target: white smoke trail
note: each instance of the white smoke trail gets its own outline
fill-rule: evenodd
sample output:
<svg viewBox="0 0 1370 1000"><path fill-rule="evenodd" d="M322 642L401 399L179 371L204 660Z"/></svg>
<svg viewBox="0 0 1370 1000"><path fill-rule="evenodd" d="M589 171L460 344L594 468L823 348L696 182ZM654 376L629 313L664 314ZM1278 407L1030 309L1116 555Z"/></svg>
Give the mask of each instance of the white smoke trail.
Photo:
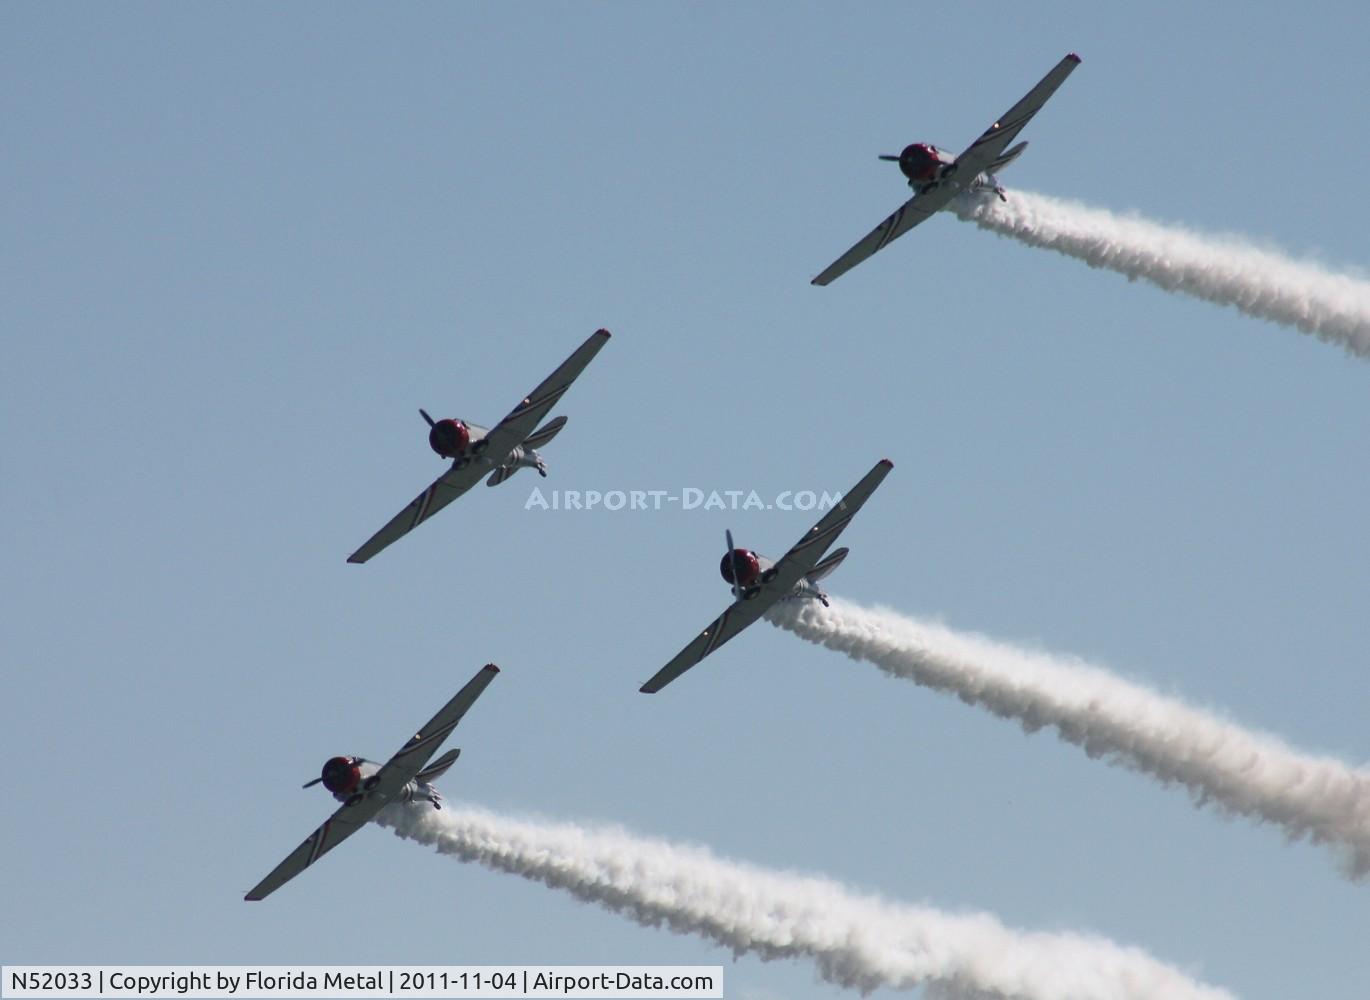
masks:
<svg viewBox="0 0 1370 1000"><path fill-rule="evenodd" d="M1197 804L1216 803L1228 812L1279 825L1291 840L1305 837L1338 850L1350 877L1359 879L1370 873L1370 770L1298 752L1273 736L1256 733L1075 660L1017 648L880 609L872 610L834 600L828 610L812 602L785 602L767 613L769 621L809 641L871 663L888 674L958 696L963 701L1019 722L1026 732L1052 726L1063 740L1082 747L1088 754L1188 788Z"/></svg>
<svg viewBox="0 0 1370 1000"><path fill-rule="evenodd" d="M1008 191L1006 202L983 195L959 197L951 206L959 217L996 233L1082 260L1092 267L1107 268L1133 279L1144 279L1166 290L1183 292L1215 303L1232 305L1248 315L1290 325L1361 356L1370 356L1370 281L1350 274L1331 272L1314 263L1295 261L1275 251L1260 249L1237 237L1204 235L1134 216L1122 216L1074 202L1023 191Z"/></svg>
<svg viewBox="0 0 1370 1000"><path fill-rule="evenodd" d="M535 881L629 917L642 925L698 935L741 954L752 953L763 959L806 957L814 961L823 979L865 993L880 987L928 987L942 997L1130 1000L1134 998L1230 998L1228 992L1204 985L1141 951L1095 936L1072 933L1030 933L1008 929L990 914L953 914L858 895L827 879L774 872L714 857L708 850L639 837L621 829L514 820L476 809L440 810L391 806L379 818L400 836L436 847L438 852Z"/></svg>

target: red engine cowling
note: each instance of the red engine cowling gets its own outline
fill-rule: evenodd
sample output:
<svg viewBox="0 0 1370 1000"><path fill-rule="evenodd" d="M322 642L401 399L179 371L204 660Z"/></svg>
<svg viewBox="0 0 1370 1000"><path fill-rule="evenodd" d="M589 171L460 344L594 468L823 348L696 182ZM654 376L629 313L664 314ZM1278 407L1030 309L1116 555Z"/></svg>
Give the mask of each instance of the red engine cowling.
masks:
<svg viewBox="0 0 1370 1000"><path fill-rule="evenodd" d="M433 423L429 433L429 445L440 457L456 459L465 451L470 442L470 434L467 426L463 421L447 418Z"/></svg>
<svg viewBox="0 0 1370 1000"><path fill-rule="evenodd" d="M324 786L335 795L349 795L356 790L360 783L361 773L359 764L352 757L335 757L328 760L323 767L321 776Z"/></svg>
<svg viewBox="0 0 1370 1000"><path fill-rule="evenodd" d="M755 583L761 572L759 559L754 551L738 548L726 554L720 563L720 572L726 582L735 586L748 587ZM734 564L740 579L734 579Z"/></svg>
<svg viewBox="0 0 1370 1000"><path fill-rule="evenodd" d="M942 162L937 150L931 145L918 143L907 146L900 154L899 165L901 171L909 180L924 183L935 180Z"/></svg>

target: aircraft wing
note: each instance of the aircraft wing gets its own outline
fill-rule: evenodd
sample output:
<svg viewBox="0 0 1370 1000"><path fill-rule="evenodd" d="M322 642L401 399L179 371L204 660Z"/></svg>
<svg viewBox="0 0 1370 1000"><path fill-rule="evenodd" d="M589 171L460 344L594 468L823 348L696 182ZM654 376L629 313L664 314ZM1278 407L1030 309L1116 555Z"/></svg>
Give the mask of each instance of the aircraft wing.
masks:
<svg viewBox="0 0 1370 1000"><path fill-rule="evenodd" d="M784 591L765 586L752 599L738 599L639 689L643 693L655 693L661 689L760 618L765 611L784 596Z"/></svg>
<svg viewBox="0 0 1370 1000"><path fill-rule="evenodd" d="M486 435L483 454L487 467L499 466L516 446L522 444L610 338L610 332L601 328L593 334L579 347L549 376L530 393Z"/></svg>
<svg viewBox="0 0 1370 1000"><path fill-rule="evenodd" d="M957 192L956 187L949 185L942 185L926 193L916 195L905 203L810 282L814 285L825 286L948 204Z"/></svg>
<svg viewBox="0 0 1370 1000"><path fill-rule="evenodd" d="M771 607L792 592L802 576L813 568L893 467L889 460L882 460L830 511L776 563L770 576L752 597L737 600L639 689L644 693L656 693L758 619Z"/></svg>
<svg viewBox="0 0 1370 1000"><path fill-rule="evenodd" d="M348 563L364 563L447 505L462 495L478 482L488 471L485 465L472 461L459 468L459 462L454 462L452 466L348 558Z"/></svg>
<svg viewBox="0 0 1370 1000"><path fill-rule="evenodd" d="M385 806L385 801L378 798L364 798L350 804L344 804L243 898L248 901L261 901L366 824Z"/></svg>
<svg viewBox="0 0 1370 1000"><path fill-rule="evenodd" d="M422 770L439 747L456 727L464 715L498 673L500 668L493 664L487 664L427 723L397 751L381 769L369 779L367 791L383 801L388 801Z"/></svg>
<svg viewBox="0 0 1370 1000"><path fill-rule="evenodd" d="M775 564L772 585L782 589L782 593L789 593L806 573L812 570L884 479L892 467L892 462L883 458L812 528Z"/></svg>
<svg viewBox="0 0 1370 1000"><path fill-rule="evenodd" d="M372 819L417 775L499 671L494 664L484 667L363 786L363 793L355 796L342 806L255 887L244 898L249 901L260 901L309 866Z"/></svg>
<svg viewBox="0 0 1370 1000"><path fill-rule="evenodd" d="M959 180L968 185L1000 155L1078 65L1081 59L1073 53L1065 57L1022 99L996 121L956 159L956 170Z"/></svg>
<svg viewBox="0 0 1370 1000"><path fill-rule="evenodd" d="M472 460L463 464L460 458L440 477L348 558L348 563L364 563L470 489L490 471L502 464L512 450L526 439L608 340L609 331L601 329L587 339L561 366L526 397L473 448Z"/></svg>

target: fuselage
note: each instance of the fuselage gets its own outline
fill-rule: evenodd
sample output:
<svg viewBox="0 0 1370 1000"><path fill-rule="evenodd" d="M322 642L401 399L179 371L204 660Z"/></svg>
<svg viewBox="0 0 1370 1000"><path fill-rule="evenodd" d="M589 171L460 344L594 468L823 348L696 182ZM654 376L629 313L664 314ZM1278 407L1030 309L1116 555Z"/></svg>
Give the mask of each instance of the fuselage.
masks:
<svg viewBox="0 0 1370 1000"><path fill-rule="evenodd" d="M380 772L381 765L357 756L340 756L329 759L323 766L321 776L325 788L340 802L347 802L371 792L372 779ZM397 795L391 797L389 801L406 802L417 800L427 800L436 805L440 802L440 796L434 787L422 781L410 779Z"/></svg>
<svg viewBox="0 0 1370 1000"><path fill-rule="evenodd" d="M1014 160L1026 148L1027 143L1023 142L1004 153L991 163L987 169L972 177L957 177L957 157L953 154L928 143L916 143L906 146L898 157L898 164L910 187L920 194L928 192L945 183L954 183L963 190L991 189L1002 196L1003 190L994 174Z"/></svg>
<svg viewBox="0 0 1370 1000"><path fill-rule="evenodd" d="M429 447L442 458L450 459L459 467L463 467L483 451L482 442L488 437L489 429L477 424L457 418L446 418L433 423L429 431ZM537 451L526 444L519 444L505 456L486 456L495 463L499 472L488 485L496 485L521 468L531 468L546 476L546 464Z"/></svg>
<svg viewBox="0 0 1370 1000"><path fill-rule="evenodd" d="M774 561L752 550L736 548L724 555L720 563L720 573L736 597L748 597L754 595L763 583L770 579L775 565ZM804 575L784 599L807 599L826 601L826 596L815 582Z"/></svg>
<svg viewBox="0 0 1370 1000"><path fill-rule="evenodd" d="M898 159L899 168L907 179L911 187L920 188L942 179L956 160L954 155L933 145L924 143L914 143L905 147Z"/></svg>
<svg viewBox="0 0 1370 1000"><path fill-rule="evenodd" d="M477 424L456 418L444 418L433 423L429 431L429 444L433 451L441 457L455 460L469 453L474 447L488 435L488 429Z"/></svg>

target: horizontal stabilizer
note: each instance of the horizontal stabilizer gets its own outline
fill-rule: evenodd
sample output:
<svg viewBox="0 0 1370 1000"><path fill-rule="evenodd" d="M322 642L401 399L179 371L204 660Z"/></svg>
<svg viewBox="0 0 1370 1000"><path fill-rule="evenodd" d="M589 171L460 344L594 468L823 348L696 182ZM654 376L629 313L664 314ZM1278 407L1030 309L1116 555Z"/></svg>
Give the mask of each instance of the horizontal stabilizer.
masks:
<svg viewBox="0 0 1370 1000"><path fill-rule="evenodd" d="M550 442L566 424L567 420L566 416L559 416L536 431L523 442L523 448L528 449L537 449Z"/></svg>
<svg viewBox="0 0 1370 1000"><path fill-rule="evenodd" d="M417 781L431 782L445 773L456 761L460 753L460 749L453 749L443 755L416 774Z"/></svg>
<svg viewBox="0 0 1370 1000"><path fill-rule="evenodd" d="M849 549L844 547L838 549L816 564L814 568L805 575L805 579L811 582L817 582L833 572L848 555Z"/></svg>
<svg viewBox="0 0 1370 1000"><path fill-rule="evenodd" d="M497 468L487 479L485 484L490 487L498 485L514 475L518 471L519 465L508 465Z"/></svg>
<svg viewBox="0 0 1370 1000"><path fill-rule="evenodd" d="M1024 141L1014 146L998 157L987 167L985 172L990 173L994 173L1006 166L1018 157L1028 147L1028 142Z"/></svg>

